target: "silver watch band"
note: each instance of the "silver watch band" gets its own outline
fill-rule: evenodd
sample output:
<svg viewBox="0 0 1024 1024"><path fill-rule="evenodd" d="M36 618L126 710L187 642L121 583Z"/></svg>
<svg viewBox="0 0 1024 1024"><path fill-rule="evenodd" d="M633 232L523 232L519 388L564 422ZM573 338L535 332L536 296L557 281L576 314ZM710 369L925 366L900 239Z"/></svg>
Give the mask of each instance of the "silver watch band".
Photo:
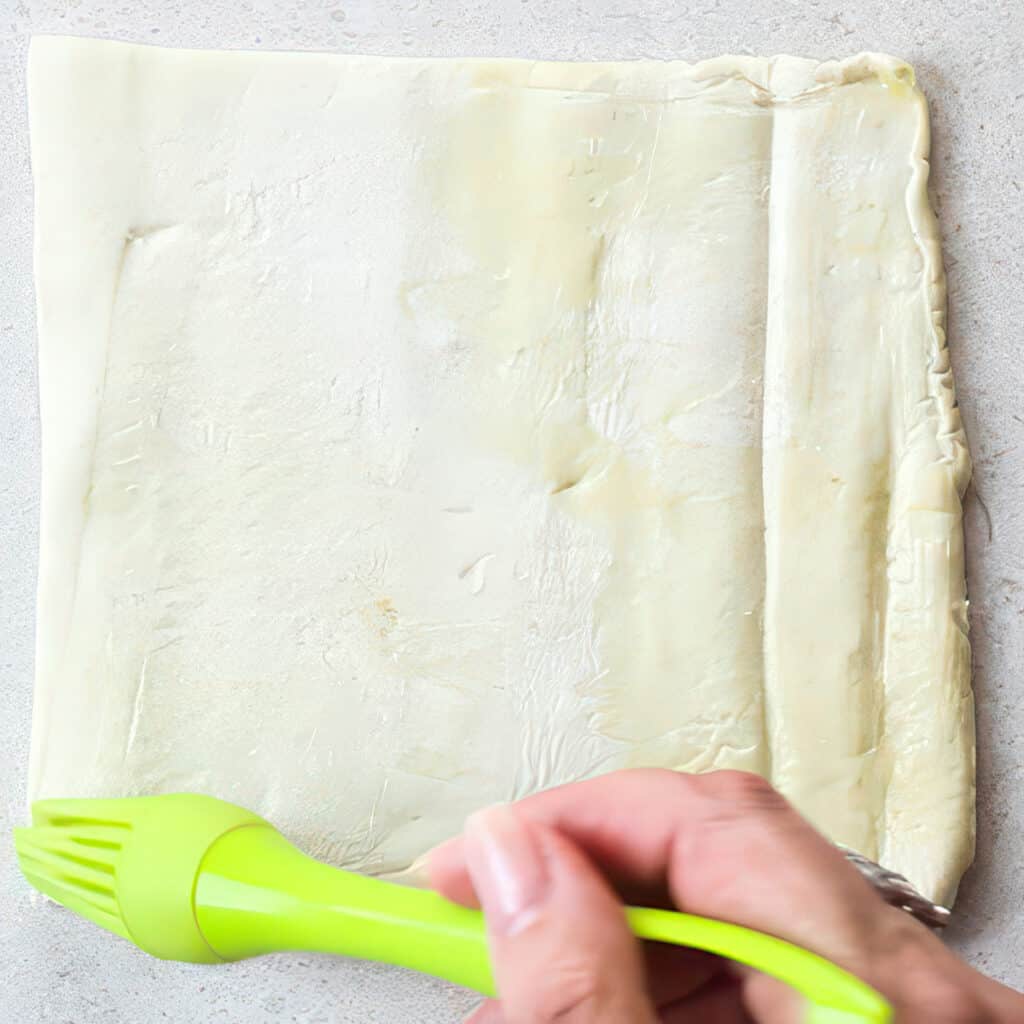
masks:
<svg viewBox="0 0 1024 1024"><path fill-rule="evenodd" d="M941 928L948 924L951 914L950 910L929 900L916 890L904 876L883 867L851 849L840 845L839 848L847 858L874 887L888 903L906 911L920 921L932 928Z"/></svg>

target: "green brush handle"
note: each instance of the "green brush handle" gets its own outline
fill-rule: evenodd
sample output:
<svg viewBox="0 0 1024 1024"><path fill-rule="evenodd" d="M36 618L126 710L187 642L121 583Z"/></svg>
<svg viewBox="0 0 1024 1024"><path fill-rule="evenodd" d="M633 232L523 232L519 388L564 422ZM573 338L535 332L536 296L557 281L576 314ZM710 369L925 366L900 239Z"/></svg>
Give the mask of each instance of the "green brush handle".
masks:
<svg viewBox="0 0 1024 1024"><path fill-rule="evenodd" d="M482 913L447 902L437 894L342 871L308 858L269 825L242 825L218 839L204 856L193 893L197 925L214 953L228 961L284 950L327 952L388 963L431 974L490 996L495 994ZM805 1024L881 1024L892 1020L892 1009L873 989L832 963L795 945L740 926L686 914L648 908L627 908L628 922L637 937L708 951L755 968L790 985L809 1001Z"/></svg>

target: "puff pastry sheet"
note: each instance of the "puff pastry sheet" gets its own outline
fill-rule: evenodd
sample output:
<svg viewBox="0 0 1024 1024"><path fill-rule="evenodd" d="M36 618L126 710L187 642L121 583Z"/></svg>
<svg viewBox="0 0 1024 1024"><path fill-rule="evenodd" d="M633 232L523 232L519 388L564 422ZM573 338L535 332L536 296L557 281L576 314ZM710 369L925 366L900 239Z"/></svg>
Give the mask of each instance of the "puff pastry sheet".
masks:
<svg viewBox="0 0 1024 1024"><path fill-rule="evenodd" d="M743 768L766 774L827 834L904 873L930 896L949 900L973 850L973 737L960 503L969 468L944 345L944 285L936 226L927 203L927 110L907 65L877 54L823 64L787 57L682 63L564 64L177 51L67 38L36 38L30 63L43 444L43 498L32 795L106 795L194 789L259 810L314 853L361 871L397 872L479 806L618 767Z"/></svg>

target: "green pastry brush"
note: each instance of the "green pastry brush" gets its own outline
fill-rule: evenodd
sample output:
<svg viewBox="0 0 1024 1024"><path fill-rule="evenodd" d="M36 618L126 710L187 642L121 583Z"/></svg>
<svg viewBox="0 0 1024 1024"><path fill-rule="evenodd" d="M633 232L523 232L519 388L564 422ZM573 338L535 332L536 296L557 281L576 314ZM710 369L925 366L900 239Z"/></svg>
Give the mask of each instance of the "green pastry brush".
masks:
<svg viewBox="0 0 1024 1024"><path fill-rule="evenodd" d="M305 856L265 820L235 805L205 796L178 794L135 798L46 800L33 804L33 826L14 830L21 870L37 890L159 958L204 963L232 961L277 951L319 951L380 961L431 974L490 996L495 994L482 913L450 903L435 893L374 879L328 866ZM656 909L627 908L629 923L639 938L704 950L743 963L790 984L807 999L806 1024L855 1024L892 1021L891 1006L873 989L827 960L777 938L725 922Z"/></svg>

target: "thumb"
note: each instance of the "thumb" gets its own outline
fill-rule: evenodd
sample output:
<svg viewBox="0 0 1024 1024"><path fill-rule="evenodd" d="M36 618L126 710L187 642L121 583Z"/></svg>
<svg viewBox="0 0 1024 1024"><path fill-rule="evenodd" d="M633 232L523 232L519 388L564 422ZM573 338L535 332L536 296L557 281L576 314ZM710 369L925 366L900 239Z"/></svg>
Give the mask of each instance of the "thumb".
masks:
<svg viewBox="0 0 1024 1024"><path fill-rule="evenodd" d="M639 945L628 928L623 908L605 881L581 852L552 828L523 819L513 807L499 806L477 813L466 822L464 850L469 875L486 916L490 949L504 1022L510 1024L653 1024L656 1018L646 993Z"/></svg>

